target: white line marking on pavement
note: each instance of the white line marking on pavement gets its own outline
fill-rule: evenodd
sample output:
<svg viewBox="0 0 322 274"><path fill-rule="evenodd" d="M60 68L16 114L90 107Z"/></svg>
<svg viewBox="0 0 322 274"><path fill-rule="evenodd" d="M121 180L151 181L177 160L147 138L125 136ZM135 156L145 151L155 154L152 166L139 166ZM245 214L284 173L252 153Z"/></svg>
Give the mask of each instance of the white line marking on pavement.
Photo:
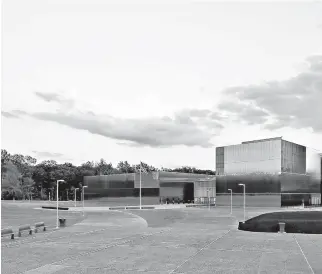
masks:
<svg viewBox="0 0 322 274"><path fill-rule="evenodd" d="M295 240L297 244L300 249L300 250L306 261L306 262L308 265L310 269L312 274L316 274L315 273L312 268L309 262L308 261L308 260L302 249L295 236L292 237L295 239Z"/></svg>
<svg viewBox="0 0 322 274"><path fill-rule="evenodd" d="M190 260L199 254L199 253L212 244L223 237L228 234L231 230L229 230L226 232L225 233L214 240L207 244L196 252L196 253L189 257L189 258L179 265L174 269L169 272L169 274L172 274L173 273L181 267Z"/></svg>

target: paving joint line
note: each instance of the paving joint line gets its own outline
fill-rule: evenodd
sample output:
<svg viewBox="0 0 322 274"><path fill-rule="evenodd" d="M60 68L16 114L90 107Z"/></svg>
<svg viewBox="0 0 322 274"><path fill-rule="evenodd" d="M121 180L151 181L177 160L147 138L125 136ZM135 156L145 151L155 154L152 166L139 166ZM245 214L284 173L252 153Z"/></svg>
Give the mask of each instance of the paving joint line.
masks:
<svg viewBox="0 0 322 274"><path fill-rule="evenodd" d="M204 247L200 248L197 252L189 257L183 262L174 269L168 272L170 274L174 273L174 272L180 268L189 261L195 257L206 248L212 244L225 236L232 231L230 230L228 230L228 231L224 233L220 236L218 237L214 240L209 243L207 243Z"/></svg>
<svg viewBox="0 0 322 274"><path fill-rule="evenodd" d="M43 267L47 265L60 265L69 260L74 259L91 254L105 250L109 248L111 248L125 244L131 243L137 241L135 240L139 240L147 238L151 236L159 234L170 231L172 229L166 229L153 233L148 233L141 235L143 234L132 235L122 238L118 242L114 243L109 243L98 248L97 248L90 250L81 252L75 255L70 256L61 260L60 260L39 266L38 267L21 272L16 272L21 274L27 272L27 271L36 270ZM132 238L133 239L124 240L128 238Z"/></svg>
<svg viewBox="0 0 322 274"><path fill-rule="evenodd" d="M293 238L296 242L306 262L309 267L310 270L312 274L316 274L315 273L310 264L300 245L298 241L297 240L295 235L293 235Z"/></svg>
<svg viewBox="0 0 322 274"><path fill-rule="evenodd" d="M48 240L52 241L61 240L59 239L69 238L72 236L76 236L90 234L97 232L105 231L106 230L111 228L110 227L102 229L88 231L75 233L70 235L66 235L50 239L44 237L52 235L56 232L61 231L61 230L52 230L46 233L42 233L41 236L42 236L46 239L40 239L36 241L30 241L32 240L36 238L38 237L35 235L18 241L12 242L2 246L3 247L10 248L21 247L19 246L25 243L32 244L47 242Z"/></svg>

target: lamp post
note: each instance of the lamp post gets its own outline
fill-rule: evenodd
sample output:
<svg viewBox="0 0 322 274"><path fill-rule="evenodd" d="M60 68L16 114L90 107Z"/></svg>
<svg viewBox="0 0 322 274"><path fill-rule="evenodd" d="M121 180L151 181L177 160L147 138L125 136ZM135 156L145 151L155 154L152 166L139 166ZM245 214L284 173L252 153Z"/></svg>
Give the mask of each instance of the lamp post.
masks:
<svg viewBox="0 0 322 274"><path fill-rule="evenodd" d="M74 191L74 196L75 204L75 208L77 206L76 203L76 191L80 189L79 188L75 188Z"/></svg>
<svg viewBox="0 0 322 274"><path fill-rule="evenodd" d="M228 189L229 192L230 190L230 213L232 216L232 189Z"/></svg>
<svg viewBox="0 0 322 274"><path fill-rule="evenodd" d="M57 199L56 203L57 207L56 214L56 227L58 230L59 226L59 216L58 209L59 195L58 196L59 190L59 183L62 182L66 182L63 180L57 180L57 191L56 195Z"/></svg>
<svg viewBox="0 0 322 274"><path fill-rule="evenodd" d="M142 164L140 161L140 176L139 180L140 180L139 192L139 196L140 210L142 209Z"/></svg>
<svg viewBox="0 0 322 274"><path fill-rule="evenodd" d="M208 205L208 209L210 210L210 202L209 189L207 189Z"/></svg>
<svg viewBox="0 0 322 274"><path fill-rule="evenodd" d="M83 204L83 217L84 215L84 189L88 187L86 186L82 186L82 194L83 198L82 196Z"/></svg>
<svg viewBox="0 0 322 274"><path fill-rule="evenodd" d="M243 186L243 190L244 202L244 223L246 221L245 210L246 205L245 194L245 184L238 184L239 186Z"/></svg>

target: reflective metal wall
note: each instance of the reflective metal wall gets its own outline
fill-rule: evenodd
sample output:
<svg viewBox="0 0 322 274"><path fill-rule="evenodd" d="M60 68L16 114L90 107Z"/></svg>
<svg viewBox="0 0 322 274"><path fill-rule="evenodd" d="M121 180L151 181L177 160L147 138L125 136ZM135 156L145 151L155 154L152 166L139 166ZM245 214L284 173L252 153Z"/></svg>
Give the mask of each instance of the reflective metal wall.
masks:
<svg viewBox="0 0 322 274"><path fill-rule="evenodd" d="M159 188L159 180L155 179L151 173L145 174L146 173L142 173L141 176L141 187L144 188ZM133 175L135 179L134 180L134 187L136 188L140 188L140 174L138 173Z"/></svg>
<svg viewBox="0 0 322 274"><path fill-rule="evenodd" d="M169 198L174 198L182 200L194 200L195 193L204 197L206 197L206 187L208 187L205 183L201 183L195 187L195 182L212 176L201 174L179 173L160 172L158 178L152 174L141 173L141 177L142 197L154 197L159 196ZM114 175L96 176L84 176L84 182L88 187L85 192L85 198L90 199L88 198L119 197L139 197L140 179L140 174L112 174ZM214 188L210 193L210 195L215 194L215 184L214 186L208 186Z"/></svg>
<svg viewBox="0 0 322 274"><path fill-rule="evenodd" d="M111 174L113 175L91 176L84 176L84 184L88 186L85 192L85 198L89 199L107 197L139 197L139 189L135 187L135 179L136 179L134 174ZM142 191L141 189L142 196L150 197L154 197L159 196L159 186L155 184L148 185L146 180L142 180Z"/></svg>
<svg viewBox="0 0 322 274"><path fill-rule="evenodd" d="M307 173L306 172L306 147L293 143L283 140L282 141L281 153L282 157L281 166L281 171L284 172L303 174Z"/></svg>
<svg viewBox="0 0 322 274"><path fill-rule="evenodd" d="M246 188L246 193L259 193L263 194L264 193L280 193L281 187L280 179L278 174L239 174L241 175L236 175L216 176L216 188L217 194L228 193L228 189L232 189L232 193L239 193L239 194L243 193L243 187L237 184L245 184Z"/></svg>
<svg viewBox="0 0 322 274"><path fill-rule="evenodd" d="M178 183L174 182L172 183L160 183L160 196L163 197L171 198L176 197L182 200L183 200L184 196L184 188L185 184L183 183Z"/></svg>
<svg viewBox="0 0 322 274"><path fill-rule="evenodd" d="M217 173L220 175L227 174L247 174L256 172L277 173L281 171L281 139L270 139L261 141L247 142L237 145L227 146L223 148L224 154L222 158L222 149L217 150L218 156L216 154L216 160L223 161L224 163L222 168L222 162L216 163L220 171L224 170L224 173Z"/></svg>
<svg viewBox="0 0 322 274"><path fill-rule="evenodd" d="M194 196L195 198L212 197L216 197L216 180L214 179L211 181L199 181L194 183Z"/></svg>

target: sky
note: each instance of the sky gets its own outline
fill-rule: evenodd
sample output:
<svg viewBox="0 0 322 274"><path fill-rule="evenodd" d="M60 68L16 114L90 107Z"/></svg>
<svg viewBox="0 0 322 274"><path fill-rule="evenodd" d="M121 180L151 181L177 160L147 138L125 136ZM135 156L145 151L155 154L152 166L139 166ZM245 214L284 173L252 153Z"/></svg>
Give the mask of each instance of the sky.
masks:
<svg viewBox="0 0 322 274"><path fill-rule="evenodd" d="M4 0L2 7L2 56L1 147L9 152L33 156L40 161L48 159L77 164L102 158L114 164L126 160L132 164L142 161L158 167L172 168L186 165L215 170L215 147L239 143L249 140L282 136L286 140L300 144L322 151L322 15L322 2L257 2L177 1L145 1L67 0Z"/></svg>

